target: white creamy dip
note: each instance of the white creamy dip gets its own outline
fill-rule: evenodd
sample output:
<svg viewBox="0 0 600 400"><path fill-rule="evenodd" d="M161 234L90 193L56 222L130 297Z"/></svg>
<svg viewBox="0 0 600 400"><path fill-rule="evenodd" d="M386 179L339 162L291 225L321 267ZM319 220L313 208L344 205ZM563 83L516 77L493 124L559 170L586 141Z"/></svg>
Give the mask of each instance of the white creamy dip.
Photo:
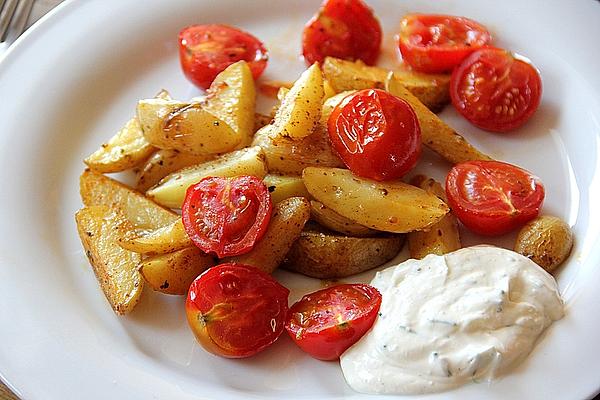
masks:
<svg viewBox="0 0 600 400"><path fill-rule="evenodd" d="M540 334L554 321L563 317L563 304L554 278L529 259L512 251L489 246L478 246L459 250L444 256L430 255L421 260L410 260L378 273L371 283L381 292L383 299L379 315L373 327L364 337L341 356L341 365L346 381L355 391L376 394L420 394L447 390L472 381L488 381L505 373L523 360L530 352Z"/></svg>

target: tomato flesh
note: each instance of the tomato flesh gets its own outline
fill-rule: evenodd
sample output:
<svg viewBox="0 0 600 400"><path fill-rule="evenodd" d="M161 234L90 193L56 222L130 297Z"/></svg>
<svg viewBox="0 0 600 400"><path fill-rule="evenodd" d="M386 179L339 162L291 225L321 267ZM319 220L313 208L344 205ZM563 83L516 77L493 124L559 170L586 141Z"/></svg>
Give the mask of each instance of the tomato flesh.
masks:
<svg viewBox="0 0 600 400"><path fill-rule="evenodd" d="M312 356L321 360L335 360L366 333L374 323L381 304L382 297L378 290L372 286L360 284L345 284L331 287L306 295L290 308L286 328L289 335L299 347Z"/></svg>
<svg viewBox="0 0 600 400"><path fill-rule="evenodd" d="M453 167L446 178L446 192L449 204L453 212L466 227L479 234L491 236L500 235L511 231L521 226L538 215L544 199L545 193L543 185L539 179L528 172L511 164L495 161L472 161L458 164Z"/></svg>
<svg viewBox="0 0 600 400"><path fill-rule="evenodd" d="M247 62L255 79L259 77L267 66L268 53L261 41L248 33L227 25L211 24L209 25L195 25L184 28L179 35L179 52L181 66L186 77L197 86L203 89L207 89L217 75L230 65L238 61L243 60Z"/></svg>
<svg viewBox="0 0 600 400"><path fill-rule="evenodd" d="M376 89L366 89L348 96L334 110L328 120L328 130L331 143L333 148L348 167L355 175L380 181L400 178L414 167L421 154L421 136L419 123L415 113L408 103L384 91Z"/></svg>
<svg viewBox="0 0 600 400"><path fill-rule="evenodd" d="M508 51L490 48L477 51L470 55L456 68L451 77L450 90L452 102L457 111L473 124L483 129L496 132L506 132L517 128L525 123L535 112L539 106L542 92L542 84L540 75L533 65L515 57Z"/></svg>
<svg viewBox="0 0 600 400"><path fill-rule="evenodd" d="M266 185L259 178L252 176L243 176L234 178L209 177L188 188L182 207L182 220L186 232L195 245L207 253L214 253L220 258L242 254L251 250L256 242L264 235L270 219L272 208L272 201Z"/></svg>
<svg viewBox="0 0 600 400"><path fill-rule="evenodd" d="M217 265L211 268L194 280L189 290L185 306L188 323L200 344L211 353L229 358L241 358L250 356L263 350L274 342L283 331L288 310L288 300L289 290L280 284L269 275L249 265L230 263Z"/></svg>
<svg viewBox="0 0 600 400"><path fill-rule="evenodd" d="M402 18L400 32L397 39L402 59L416 70L428 73L440 73L450 71L472 52L488 44L491 40L491 35L485 27L477 22L467 18L447 15L409 14Z"/></svg>
<svg viewBox="0 0 600 400"><path fill-rule="evenodd" d="M352 60L361 60L371 66L375 63L379 54L382 37L381 26L370 8L361 0L325 0L318 12L305 26L302 39L303 55L309 65L315 62L321 62L328 56Z"/></svg>

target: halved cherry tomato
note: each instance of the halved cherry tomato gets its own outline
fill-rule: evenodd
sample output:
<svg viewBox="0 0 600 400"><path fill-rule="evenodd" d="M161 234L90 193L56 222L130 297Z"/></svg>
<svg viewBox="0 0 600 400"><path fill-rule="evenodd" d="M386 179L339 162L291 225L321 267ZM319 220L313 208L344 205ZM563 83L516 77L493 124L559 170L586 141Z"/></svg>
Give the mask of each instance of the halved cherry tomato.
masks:
<svg viewBox="0 0 600 400"><path fill-rule="evenodd" d="M239 358L251 356L271 345L282 333L287 315L289 290L280 284L269 275L251 266L240 264L226 263L211 268L195 279L189 289L185 306L188 323L200 344L208 351L214 354L229 358Z"/></svg>
<svg viewBox="0 0 600 400"><path fill-rule="evenodd" d="M195 25L184 28L179 35L179 48L180 62L185 76L193 83L203 89L207 89L217 75L230 65L241 60L247 61L255 79L261 75L267 64L268 54L262 42L255 37L248 33L227 25L212 24L208 25Z"/></svg>
<svg viewBox="0 0 600 400"><path fill-rule="evenodd" d="M182 207L182 220L186 232L195 245L207 253L214 253L220 258L242 254L250 251L256 242L262 237L266 230L271 216L272 204L271 198L267 188L263 181L253 176L241 176L234 178L208 177L188 188Z"/></svg>
<svg viewBox="0 0 600 400"><path fill-rule="evenodd" d="M290 308L286 328L287 332L299 347L317 359L326 360L335 360L347 349L360 339L373 325L380 307L382 298L378 290L372 286L361 284L346 284L331 287L306 295Z"/></svg>
<svg viewBox="0 0 600 400"><path fill-rule="evenodd" d="M416 70L429 73L437 73L450 71L468 55L475 50L491 42L491 36L484 26L468 18L444 15L409 14L402 18L400 32L397 38L403 60Z"/></svg>
<svg viewBox="0 0 600 400"><path fill-rule="evenodd" d="M325 0L318 12L307 24L304 29L302 40L304 58L309 65L315 62L322 62L326 56L330 56L345 59L360 60L370 65L374 64L379 54L382 37L381 26L370 8L361 0Z"/></svg>
<svg viewBox="0 0 600 400"><path fill-rule="evenodd" d="M542 92L542 83L539 73L533 65L515 57L508 51L500 49L489 48L476 51L464 60L453 72L450 85L450 93L453 105L462 115L474 125L486 130L498 132L504 132L512 130L522 125L532 116L539 106Z"/></svg>
<svg viewBox="0 0 600 400"><path fill-rule="evenodd" d="M407 102L381 90L375 89L365 89L348 96L335 108L328 120L328 131L332 146L351 171L356 175L380 181L394 179L401 177L414 167L421 154L421 136L419 123L415 113Z"/></svg>
<svg viewBox="0 0 600 400"><path fill-rule="evenodd" d="M504 234L524 224L538 215L545 196L545 190L540 180L525 170L513 165L496 161L473 161L457 164L451 169L446 180L446 192L449 204L453 212L466 227L477 233L490 236Z"/></svg>

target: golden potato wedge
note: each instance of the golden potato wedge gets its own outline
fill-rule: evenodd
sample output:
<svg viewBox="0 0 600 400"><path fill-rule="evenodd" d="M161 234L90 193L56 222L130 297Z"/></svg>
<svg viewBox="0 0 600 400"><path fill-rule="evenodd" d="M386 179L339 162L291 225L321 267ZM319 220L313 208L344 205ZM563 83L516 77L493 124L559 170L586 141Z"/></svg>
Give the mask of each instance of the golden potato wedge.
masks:
<svg viewBox="0 0 600 400"><path fill-rule="evenodd" d="M312 200L311 202L311 218L322 226L332 231L344 234L345 235L359 237L376 235L378 232L367 227L356 223L347 218L340 215L325 206L320 202Z"/></svg>
<svg viewBox="0 0 600 400"><path fill-rule="evenodd" d="M143 289L143 281L136 267L142 259L140 255L121 248L117 243L118 237L133 228L129 222L116 207L102 206L85 207L78 211L75 216L78 232L85 251L99 283L108 301L115 312L122 315L131 312L139 300Z"/></svg>
<svg viewBox="0 0 600 400"><path fill-rule="evenodd" d="M208 269L216 264L215 258L204 253L196 247L189 247L170 253L158 255L147 258L140 264L139 271L148 285L154 290L162 293L174 295L186 295L191 284L195 278Z"/></svg>
<svg viewBox="0 0 600 400"><path fill-rule="evenodd" d="M197 155L208 154L217 154L233 150L242 143L242 136L223 120L205 109L202 103L183 104L179 102L156 99L147 99L138 101L137 114L146 139L156 147L164 149L174 149Z"/></svg>
<svg viewBox="0 0 600 400"><path fill-rule="evenodd" d="M157 149L149 143L144 136L138 118L134 117L128 121L122 129L106 143L102 144L100 149L99 149L85 159L84 162L89 168L102 173L110 173L124 171L138 165L148 158Z"/></svg>
<svg viewBox="0 0 600 400"><path fill-rule="evenodd" d="M301 139L311 134L320 119L324 95L323 78L319 65L315 63L302 74L282 100L280 105L274 117L273 126L274 131L279 135L296 139Z"/></svg>
<svg viewBox="0 0 600 400"><path fill-rule="evenodd" d="M214 159L215 155L195 155L181 152L177 150L167 149L159 149L149 158L145 162L136 173L136 190L143 192L155 185L162 179L169 174L186 167L203 163Z"/></svg>
<svg viewBox="0 0 600 400"><path fill-rule="evenodd" d="M319 125L312 134L300 140L295 140L281 136L274 130L272 125L267 125L256 133L252 145L261 147L264 151L269 172L271 173L285 175L300 175L305 167L312 166L344 167L344 164L338 156L334 154L330 146L326 129Z"/></svg>
<svg viewBox="0 0 600 400"><path fill-rule="evenodd" d="M133 225L135 229L156 229L170 224L181 217L179 215L157 204L140 193L129 187L115 180L93 171L89 170L85 170L80 178L80 195L85 206L96 206L103 205L110 206L115 205L122 210L126 217Z"/></svg>
<svg viewBox="0 0 600 400"><path fill-rule="evenodd" d="M162 254L169 253L180 250L184 248L194 246L193 242L189 238L183 226L182 220L178 219L169 225L150 231L144 231L132 230L128 232L118 240L118 244L122 247L130 251L143 254Z"/></svg>
<svg viewBox="0 0 600 400"><path fill-rule="evenodd" d="M404 242L404 235L386 235L374 237L351 237L329 231L317 225L308 224L298 240L293 245L286 257L282 267L311 277L323 279L335 279L347 277L379 266L395 257L400 251Z"/></svg>
<svg viewBox="0 0 600 400"><path fill-rule="evenodd" d="M314 198L335 212L359 224L381 231L400 233L426 229L440 220L449 210L448 206L434 195L428 193L423 190L399 181L377 182L372 180L356 177L348 170L335 168L308 167L303 170L303 178L306 188Z"/></svg>
<svg viewBox="0 0 600 400"><path fill-rule="evenodd" d="M187 188L204 178L209 176L224 177L233 177L243 175L251 175L262 178L266 175L267 171L264 151L259 147L255 146L228 153L208 162L198 165L186 168L170 174L160 181L158 185L147 191L146 195L161 205L172 208L180 208L183 202Z"/></svg>
<svg viewBox="0 0 600 400"><path fill-rule="evenodd" d="M400 80L396 78L394 74L390 74L386 80L385 85L386 90L392 94L407 101L412 107L416 114L421 128L422 143L445 159L452 163L458 163L466 161L479 160L491 160L491 158L478 150L473 146L462 136L449 126L423 104L407 89L402 84Z"/></svg>
<svg viewBox="0 0 600 400"><path fill-rule="evenodd" d="M292 197L282 201L275 206L266 233L250 252L242 255L228 258L223 261L230 262L236 262L251 265L267 273L272 273L281 263L300 234L305 224L308 220L310 216L310 205L307 199L302 197Z"/></svg>
<svg viewBox="0 0 600 400"><path fill-rule="evenodd" d="M324 94L324 100L325 100L332 97L337 94L337 92L329 81L330 80L325 79L323 80Z"/></svg>
<svg viewBox="0 0 600 400"><path fill-rule="evenodd" d="M458 228L458 223L456 218L451 211L438 222L425 231L420 231L410 232L407 236L410 254L411 258L420 259L429 254L443 255L462 248ZM432 178L428 178L422 175L417 175L411 181L412 184L436 196L445 202L447 201L445 192L441 185Z"/></svg>
<svg viewBox="0 0 600 400"><path fill-rule="evenodd" d="M251 70L245 61L238 61L228 67L216 76L207 92L206 100L202 104L202 108L226 123L235 133L239 140L236 148L242 148L248 146L252 139L254 131L254 114L256 98L256 92L255 85Z"/></svg>
<svg viewBox="0 0 600 400"><path fill-rule="evenodd" d="M262 179L270 192L273 205L291 197L310 197L310 196L304 185L303 180L298 176L288 176L268 174Z"/></svg>
<svg viewBox="0 0 600 400"><path fill-rule="evenodd" d="M368 66L361 61L348 61L327 56L323 63L323 74L336 92L374 88L384 89L387 76L390 71L380 67ZM438 112L450 101L449 90L450 74L421 74L403 67L393 72L395 77L428 108L434 112Z"/></svg>
<svg viewBox="0 0 600 400"><path fill-rule="evenodd" d="M563 263L568 257L571 251L573 244L573 234L568 224L558 217L546 215L535 218L529 222L519 231L514 248L515 252L519 253L529 258L548 272L553 273L559 265Z"/></svg>

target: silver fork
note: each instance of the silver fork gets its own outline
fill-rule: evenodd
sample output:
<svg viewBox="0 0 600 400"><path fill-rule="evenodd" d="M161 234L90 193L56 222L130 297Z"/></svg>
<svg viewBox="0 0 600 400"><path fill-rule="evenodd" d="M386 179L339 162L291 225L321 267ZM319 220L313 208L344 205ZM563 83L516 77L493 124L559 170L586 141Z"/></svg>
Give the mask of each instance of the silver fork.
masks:
<svg viewBox="0 0 600 400"><path fill-rule="evenodd" d="M22 34L26 27L27 20L31 11L34 1L35 0L0 0L0 55Z"/></svg>

